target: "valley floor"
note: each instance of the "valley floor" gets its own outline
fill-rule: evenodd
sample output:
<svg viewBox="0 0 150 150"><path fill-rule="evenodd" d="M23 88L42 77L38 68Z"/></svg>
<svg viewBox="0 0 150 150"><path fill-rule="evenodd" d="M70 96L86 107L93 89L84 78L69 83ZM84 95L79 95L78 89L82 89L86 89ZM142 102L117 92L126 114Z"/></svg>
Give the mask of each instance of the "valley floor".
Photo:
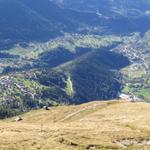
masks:
<svg viewBox="0 0 150 150"><path fill-rule="evenodd" d="M38 110L32 111L21 116L23 120L19 122L15 122L13 118L0 121L0 150L66 150L115 150L113 149L120 150L126 149L129 150L150 150L150 104L140 102L136 103L132 103L125 101L115 101L103 102L98 102L98 101L76 106L62 106L50 108L49 110Z"/></svg>

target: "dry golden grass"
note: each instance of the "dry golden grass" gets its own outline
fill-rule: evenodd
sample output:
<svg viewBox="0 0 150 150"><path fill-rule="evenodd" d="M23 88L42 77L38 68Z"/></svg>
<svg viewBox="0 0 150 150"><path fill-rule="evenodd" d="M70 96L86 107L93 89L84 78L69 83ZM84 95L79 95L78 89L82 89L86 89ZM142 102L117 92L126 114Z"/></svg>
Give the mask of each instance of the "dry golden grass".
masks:
<svg viewBox="0 0 150 150"><path fill-rule="evenodd" d="M124 101L117 101L101 102L95 101L97 102L93 102L77 106L63 106L51 108L48 111L44 110L36 110L22 115L23 121L19 122L14 122L14 118L9 119L0 121L0 150L94 150L125 150L123 149L132 150L150 150L150 104L144 103L132 103Z"/></svg>

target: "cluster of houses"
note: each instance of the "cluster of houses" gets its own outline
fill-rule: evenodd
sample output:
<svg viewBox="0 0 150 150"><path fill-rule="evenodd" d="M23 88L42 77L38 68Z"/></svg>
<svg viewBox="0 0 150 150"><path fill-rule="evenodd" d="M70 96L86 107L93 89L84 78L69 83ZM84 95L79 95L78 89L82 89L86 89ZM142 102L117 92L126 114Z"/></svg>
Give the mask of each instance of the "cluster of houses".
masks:
<svg viewBox="0 0 150 150"><path fill-rule="evenodd" d="M128 92L130 93L124 94L126 93L120 93L118 96L119 99L122 99L127 101L134 102L140 101L140 99L132 93Z"/></svg>

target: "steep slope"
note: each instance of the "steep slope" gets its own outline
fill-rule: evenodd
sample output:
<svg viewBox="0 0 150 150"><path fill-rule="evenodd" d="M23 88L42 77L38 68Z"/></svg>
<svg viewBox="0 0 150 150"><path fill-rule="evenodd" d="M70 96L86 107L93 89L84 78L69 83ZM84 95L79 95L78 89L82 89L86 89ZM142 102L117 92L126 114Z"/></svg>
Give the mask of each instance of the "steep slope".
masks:
<svg viewBox="0 0 150 150"><path fill-rule="evenodd" d="M113 2L107 1L102 1L101 3L89 1L88 2L84 1L81 3L77 1L76 3L78 4L76 9L72 10L72 6L76 6L70 2L70 6L63 8L58 6L54 4L48 0L36 0L38 1L32 0L33 1L25 0L13 0L15 1L7 0L0 0L0 22L1 26L0 33L1 33L0 40L0 49L7 49L11 47L15 44L23 42L42 41L47 41L52 38L67 33L65 32L77 33L81 33L85 34L85 33L108 34L125 34L137 31L142 33L146 31L150 28L150 20L148 16L149 12L145 7L144 10L147 15L142 15L138 11L143 11L141 7L137 7L141 4L144 5L144 2L139 4L136 3L138 6L133 7L134 10L137 9L135 14L133 13L125 15L120 15L122 9L118 8L120 1L116 3L118 6L111 4ZM105 7L105 9L102 8L102 12L90 11L79 11L85 2L89 6L95 5L95 6L99 5ZM115 6L116 10L112 10ZM97 10L96 7L92 9ZM110 13L113 16L109 16ZM145 6L149 6L148 4Z"/></svg>
<svg viewBox="0 0 150 150"><path fill-rule="evenodd" d="M20 122L14 122L14 118L9 119L0 121L0 139L1 150L10 149L14 148L15 149L31 149L35 150L39 149L50 150L90 150L94 149L99 150L108 150L112 149L121 150L142 150L140 149L149 150L150 148L150 139L149 135L150 129L150 121L149 114L150 104L144 103L131 103L123 101L112 101L108 102L93 102L82 105L74 106L67 106L51 107L49 111L43 110L35 110L21 116L23 120Z"/></svg>
<svg viewBox="0 0 150 150"><path fill-rule="evenodd" d="M48 0L35 0L30 1L28 0L13 0L15 1L7 0L1 0L0 3L0 21L1 27L0 31L1 35L0 40L0 49L8 49L15 44L23 42L42 41L47 41L52 38L62 35L65 32L75 32L77 31L79 26L86 25L85 23L90 24L84 17L85 15L82 17L84 21L79 22L78 17L75 17L83 14L79 12L77 16L76 14L71 11L64 11L66 10L60 8L56 5L55 5ZM72 15L68 15L69 13L73 13L73 17ZM99 18L96 16L93 17L98 19Z"/></svg>
<svg viewBox="0 0 150 150"><path fill-rule="evenodd" d="M102 49L98 49L81 56L76 59L72 61L55 68L49 71L42 72L39 76L39 81L43 84L49 86L54 84L59 87L65 89L66 93L70 98L71 99L70 103L81 103L89 101L93 99L111 99L117 96L118 92L119 91L121 87L119 80L120 76L117 71L116 73L115 71L129 64L129 63L128 59L122 56L115 53L109 52L109 46L108 48ZM116 63L115 60L119 60L120 64ZM58 102L58 98L54 100ZM59 76L59 80L57 79Z"/></svg>
<svg viewBox="0 0 150 150"><path fill-rule="evenodd" d="M10 1L12 0L1 0L0 3L0 21L1 27L0 31L1 33L0 40L0 44L1 48L7 46L11 45L13 43L24 41L42 40L47 39L51 37L53 37L59 34L60 32L59 28L57 28L57 24L52 23L52 22L41 15L32 9L31 9L26 5L23 4L22 1L18 0Z"/></svg>
<svg viewBox="0 0 150 150"><path fill-rule="evenodd" d="M98 28L104 31L100 33L102 33L107 34L105 33L114 34L128 34L132 32L139 32L143 33L147 31L150 27L149 25L150 19L149 13L150 5L150 1L148 0L137 1L133 0L106 0L100 0L102 1L96 0L79 0L75 1L69 0L56 1L50 0L63 8L73 10L81 13L92 13L98 16L100 20L99 22L101 27L102 28ZM95 32L98 33L98 31Z"/></svg>
<svg viewBox="0 0 150 150"><path fill-rule="evenodd" d="M50 0L62 7L74 9L81 11L86 11L99 12L99 14L113 17L117 15L121 15L126 16L130 14L132 16L127 16L130 17L138 17L145 14L145 12L149 10L150 6L150 1L148 0L142 0L138 1L132 0L100 0L102 1L96 0L78 0L74 1L70 0L54 0L56 1Z"/></svg>

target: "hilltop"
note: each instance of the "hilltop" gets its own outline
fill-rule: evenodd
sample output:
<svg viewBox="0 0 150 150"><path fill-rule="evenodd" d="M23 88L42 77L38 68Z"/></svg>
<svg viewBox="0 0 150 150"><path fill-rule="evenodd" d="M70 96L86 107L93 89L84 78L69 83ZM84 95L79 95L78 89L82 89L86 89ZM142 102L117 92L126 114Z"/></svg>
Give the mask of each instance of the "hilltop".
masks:
<svg viewBox="0 0 150 150"><path fill-rule="evenodd" d="M21 116L23 120L19 122L15 122L13 118L8 119L0 121L0 139L1 150L10 149L19 150L26 149L35 150L39 149L50 150L59 150L57 149L66 150L90 150L94 149L99 150L113 150L111 149L122 150L126 149L129 150L142 150L140 149L149 150L150 148L150 117L149 119L150 114L149 110L150 108L150 104L146 103L132 103L125 101L114 100L114 101L105 102L103 101L101 102L97 101L75 106L68 106L50 107L49 110L35 110L27 113Z"/></svg>

